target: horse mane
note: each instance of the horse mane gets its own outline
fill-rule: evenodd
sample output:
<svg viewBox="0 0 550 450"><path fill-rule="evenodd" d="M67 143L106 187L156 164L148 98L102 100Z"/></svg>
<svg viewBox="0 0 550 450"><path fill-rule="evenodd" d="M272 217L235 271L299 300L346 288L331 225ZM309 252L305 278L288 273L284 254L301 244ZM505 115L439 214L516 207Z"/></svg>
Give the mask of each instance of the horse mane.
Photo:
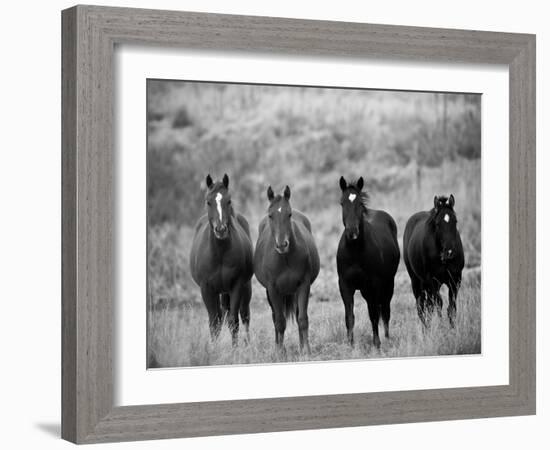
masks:
<svg viewBox="0 0 550 450"><path fill-rule="evenodd" d="M357 192L362 205L364 208L365 212L368 211L369 201L370 201L370 197L369 193L365 190L360 190L357 186L357 182L353 183L349 183L348 187L352 188Z"/></svg>
<svg viewBox="0 0 550 450"><path fill-rule="evenodd" d="M437 216L438 211L434 206L429 212L429 216L427 220L427 222L429 225L433 225L435 224L435 220Z"/></svg>
<svg viewBox="0 0 550 450"><path fill-rule="evenodd" d="M359 196L362 205L366 211L368 210L368 206L370 199L369 193L365 191L361 191L360 193L359 191Z"/></svg>

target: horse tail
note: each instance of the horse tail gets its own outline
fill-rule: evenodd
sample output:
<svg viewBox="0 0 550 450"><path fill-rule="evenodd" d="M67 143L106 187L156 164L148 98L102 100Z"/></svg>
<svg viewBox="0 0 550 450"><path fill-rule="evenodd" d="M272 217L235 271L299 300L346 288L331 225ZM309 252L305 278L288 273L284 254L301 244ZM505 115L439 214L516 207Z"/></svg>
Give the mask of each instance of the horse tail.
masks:
<svg viewBox="0 0 550 450"><path fill-rule="evenodd" d="M283 304L285 317L288 321L291 319L295 321L297 316L298 303L297 302L297 295L297 294L284 296L284 306Z"/></svg>

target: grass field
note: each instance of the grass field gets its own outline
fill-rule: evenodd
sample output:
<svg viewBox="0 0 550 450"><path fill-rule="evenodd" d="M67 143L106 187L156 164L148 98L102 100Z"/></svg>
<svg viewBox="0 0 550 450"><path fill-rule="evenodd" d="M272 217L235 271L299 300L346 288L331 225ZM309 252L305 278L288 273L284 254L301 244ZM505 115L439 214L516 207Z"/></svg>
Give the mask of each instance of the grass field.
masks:
<svg viewBox="0 0 550 450"><path fill-rule="evenodd" d="M479 285L479 274L476 270L467 272L466 278L459 294L456 328L450 329L444 309L441 320L435 315L430 329L424 333L417 316L415 302L411 292L407 275L404 271L399 272L396 281L396 290L392 303L392 312L389 341L382 337L382 343L379 350L372 345L372 331L366 304L358 292L355 298L355 344L353 348L347 343L343 304L339 298L326 299L313 294L309 308L311 355L307 356L299 351L297 324L289 321L285 335L286 353L277 352L274 343L274 332L270 309L260 286L254 282L249 342L245 343L241 332L239 345L234 348L231 343L230 333L225 325L218 341L211 342L206 311L203 305L197 304L173 305L151 311L149 367L171 367L306 361L321 360L343 360L367 358L476 354L481 352L481 335Z"/></svg>
<svg viewBox="0 0 550 450"><path fill-rule="evenodd" d="M284 357L274 351L274 329L265 293L253 278L250 343L232 348L226 326L218 342L210 342L206 313L199 290L190 277L188 258L196 220L204 213L205 175L210 172L217 179L228 172L234 207L249 219L253 243L257 237L257 227L267 208L266 189L269 184L278 192L288 183L292 190L291 204L309 217L321 259L321 273L312 287L309 305L311 360L336 360L357 358L423 356L477 353L481 351L480 281L481 249L481 108L479 96L451 94L394 92L170 82L157 81L148 83L148 202L148 365L158 367L259 363L299 360L297 324L289 323L285 337L287 351ZM422 333L405 267L400 263L392 305L391 336L389 342L383 339L380 351L371 347L372 333L365 301L356 293L356 345L352 350L345 341L344 309L338 290L335 256L342 229L338 181L341 174L350 179L363 175L372 207L389 212L397 223L399 245L407 219L416 211L431 209L434 195L455 194L458 225L465 251L466 273L457 304L457 328L449 329L447 322L435 319L431 331Z"/></svg>

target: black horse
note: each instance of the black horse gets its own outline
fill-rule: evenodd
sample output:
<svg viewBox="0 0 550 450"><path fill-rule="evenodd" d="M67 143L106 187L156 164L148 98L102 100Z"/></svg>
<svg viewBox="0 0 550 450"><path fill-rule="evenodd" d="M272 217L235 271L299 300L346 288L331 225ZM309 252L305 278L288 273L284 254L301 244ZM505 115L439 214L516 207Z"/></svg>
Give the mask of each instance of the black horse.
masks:
<svg viewBox="0 0 550 450"><path fill-rule="evenodd" d="M268 214L259 224L259 234L254 257L254 268L257 279L266 289L267 297L272 313L275 331L275 338L278 348L282 350L287 318L292 317L297 318L299 330L300 348L310 354L308 334L309 321L307 312L310 288L319 273L320 261L309 221L305 215L296 210L292 210L289 200L291 193L287 185L283 195L275 196L270 185L267 191L269 203Z"/></svg>
<svg viewBox="0 0 550 450"><path fill-rule="evenodd" d="M450 197L440 196L435 196L433 210L415 213L407 222L403 239L404 260L411 280L412 288L416 301L418 314L424 327L428 326L435 305L440 315L442 307L442 300L439 291L442 284L446 284L449 290L448 316L451 326L454 326L456 314L456 300L462 277L462 272L464 265L464 255L460 235L457 229L457 218L454 210L455 200L451 193Z"/></svg>
<svg viewBox="0 0 550 450"><path fill-rule="evenodd" d="M219 334L222 322L225 314L232 334L233 345L237 344L239 324L239 312L248 337L250 316L251 280L253 273L253 252L248 223L244 217L233 210L228 189L229 180L225 174L222 181L214 183L209 174L206 178L207 191L206 196L207 214L198 219L190 255L190 268L193 279L200 287L202 297L208 312L211 337L215 339Z"/></svg>
<svg viewBox="0 0 550 450"><path fill-rule="evenodd" d="M363 189L364 182L362 177L354 184L348 184L342 176L340 179L342 215L345 229L340 240L337 253L337 266L340 292L345 306L345 320L350 344L353 345L354 340L353 331L355 319L354 314L354 294L358 289L367 302L373 333L373 342L376 347L380 347L380 341L378 327L381 314L384 325L386 338L389 338L390 304L394 288L394 279L399 262L400 254L397 238L397 228L394 220L389 214L383 211L367 208L368 195Z"/></svg>

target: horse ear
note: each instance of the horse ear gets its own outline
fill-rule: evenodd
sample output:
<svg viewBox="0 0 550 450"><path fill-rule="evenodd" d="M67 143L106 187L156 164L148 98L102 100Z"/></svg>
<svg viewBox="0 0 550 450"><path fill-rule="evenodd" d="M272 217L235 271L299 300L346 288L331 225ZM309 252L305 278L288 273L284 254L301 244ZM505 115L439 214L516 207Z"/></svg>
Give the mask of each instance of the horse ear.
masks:
<svg viewBox="0 0 550 450"><path fill-rule="evenodd" d="M344 177L342 175L339 181L339 184L342 191L345 191L347 188L347 183Z"/></svg>
<svg viewBox="0 0 550 450"><path fill-rule="evenodd" d="M213 181L209 173L206 178L206 184L207 188L211 188L211 187L213 183Z"/></svg>
<svg viewBox="0 0 550 450"><path fill-rule="evenodd" d="M284 190L284 198L287 200L289 200L291 195L291 192L289 186L287 185Z"/></svg>
<svg viewBox="0 0 550 450"><path fill-rule="evenodd" d="M272 201L274 197L274 193L271 186L269 186L267 190L267 196L269 201Z"/></svg>
<svg viewBox="0 0 550 450"><path fill-rule="evenodd" d="M438 199L437 195L435 196L434 197L434 208L436 208L437 210L438 206Z"/></svg>
<svg viewBox="0 0 550 450"><path fill-rule="evenodd" d="M455 203L455 199L453 194L451 194L449 198L448 203L452 209L453 208L454 208Z"/></svg>
<svg viewBox="0 0 550 450"><path fill-rule="evenodd" d="M363 189L364 183L363 177L361 176L357 181L356 188L360 191Z"/></svg>
<svg viewBox="0 0 550 450"><path fill-rule="evenodd" d="M227 189L229 184L229 178L227 174L224 174L222 181L225 188Z"/></svg>

